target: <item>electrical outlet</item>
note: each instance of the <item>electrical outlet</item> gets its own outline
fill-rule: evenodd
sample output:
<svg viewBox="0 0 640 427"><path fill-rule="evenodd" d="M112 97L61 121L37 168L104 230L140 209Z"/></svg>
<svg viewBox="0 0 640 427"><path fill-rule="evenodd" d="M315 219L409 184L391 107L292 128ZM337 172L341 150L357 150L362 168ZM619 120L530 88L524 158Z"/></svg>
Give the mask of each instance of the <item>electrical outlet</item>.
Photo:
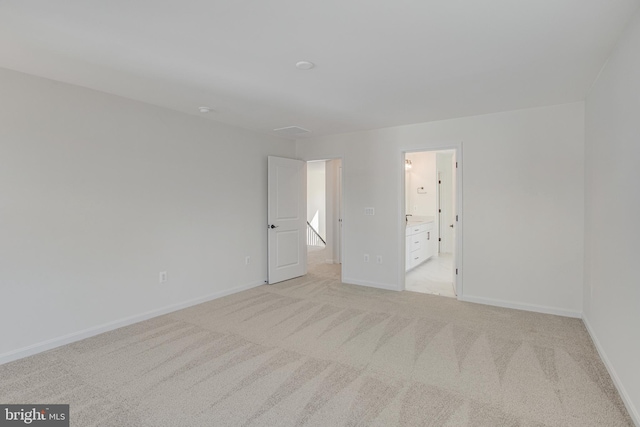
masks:
<svg viewBox="0 0 640 427"><path fill-rule="evenodd" d="M159 283L163 283L167 281L167 272L165 271L163 271L159 273Z"/></svg>
<svg viewBox="0 0 640 427"><path fill-rule="evenodd" d="M369 262L369 254L364 254L364 262L367 263Z"/></svg>
<svg viewBox="0 0 640 427"><path fill-rule="evenodd" d="M379 254L376 258L376 264L382 264L382 256L380 255Z"/></svg>
<svg viewBox="0 0 640 427"><path fill-rule="evenodd" d="M364 214L368 216L376 215L375 214L375 209L372 207L365 207L364 210Z"/></svg>
<svg viewBox="0 0 640 427"><path fill-rule="evenodd" d="M245 265L249 265L251 260L251 257L250 256L246 256L245 259Z"/></svg>

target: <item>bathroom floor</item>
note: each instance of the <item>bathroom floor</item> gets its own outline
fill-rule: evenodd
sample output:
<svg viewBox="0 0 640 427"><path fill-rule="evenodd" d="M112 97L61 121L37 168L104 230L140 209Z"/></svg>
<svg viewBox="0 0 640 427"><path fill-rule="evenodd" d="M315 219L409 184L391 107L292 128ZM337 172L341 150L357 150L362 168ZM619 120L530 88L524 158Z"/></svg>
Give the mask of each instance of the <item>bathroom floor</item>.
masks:
<svg viewBox="0 0 640 427"><path fill-rule="evenodd" d="M406 273L405 280L405 290L410 291L431 294L456 298L455 291L453 285L453 259L452 254L441 253L432 257L422 264Z"/></svg>

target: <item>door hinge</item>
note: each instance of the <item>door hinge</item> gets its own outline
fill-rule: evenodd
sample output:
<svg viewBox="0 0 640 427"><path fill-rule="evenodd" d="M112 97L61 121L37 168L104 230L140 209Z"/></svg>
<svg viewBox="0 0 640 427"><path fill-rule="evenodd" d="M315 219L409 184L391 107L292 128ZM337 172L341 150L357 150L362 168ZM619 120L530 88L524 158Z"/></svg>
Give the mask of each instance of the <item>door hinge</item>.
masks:
<svg viewBox="0 0 640 427"><path fill-rule="evenodd" d="M439 209L438 212L441 213L441 209Z"/></svg>
<svg viewBox="0 0 640 427"><path fill-rule="evenodd" d="M456 275L458 275L458 270L456 267Z"/></svg>
<svg viewBox="0 0 640 427"><path fill-rule="evenodd" d="M438 184L441 184L441 180L440 181L439 179Z"/></svg>
<svg viewBox="0 0 640 427"><path fill-rule="evenodd" d="M456 168L458 168L458 162L456 162Z"/></svg>
<svg viewBox="0 0 640 427"><path fill-rule="evenodd" d="M441 238L439 238L438 240L440 243L441 239Z"/></svg>
<svg viewBox="0 0 640 427"><path fill-rule="evenodd" d="M456 222L458 222L458 215L456 215Z"/></svg>

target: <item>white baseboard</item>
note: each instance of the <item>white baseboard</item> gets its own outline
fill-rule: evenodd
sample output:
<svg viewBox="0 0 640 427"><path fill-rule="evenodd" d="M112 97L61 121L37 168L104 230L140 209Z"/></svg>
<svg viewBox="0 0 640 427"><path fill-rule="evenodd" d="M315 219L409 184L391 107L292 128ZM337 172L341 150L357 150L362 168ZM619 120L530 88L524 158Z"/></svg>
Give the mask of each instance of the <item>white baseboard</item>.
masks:
<svg viewBox="0 0 640 427"><path fill-rule="evenodd" d="M582 318L582 312L553 307L513 302L488 298L463 295L458 298L460 301L476 303L507 308L543 313L575 318Z"/></svg>
<svg viewBox="0 0 640 427"><path fill-rule="evenodd" d="M325 263L328 264L333 264L334 262L334 260L332 259L325 259Z"/></svg>
<svg viewBox="0 0 640 427"><path fill-rule="evenodd" d="M146 312L110 322L104 324L51 339L15 350L0 354L0 365L55 348L64 345L139 322L185 308L223 297L232 294L253 288L265 284L261 281L236 287L197 298Z"/></svg>
<svg viewBox="0 0 640 427"><path fill-rule="evenodd" d="M374 282L365 281L357 279L343 278L342 281L347 284L351 284L370 287L380 289L396 291L399 291L397 284L389 284Z"/></svg>
<svg viewBox="0 0 640 427"><path fill-rule="evenodd" d="M609 359L591 327L587 317L583 315L582 319L589 334L604 364L618 391L629 414L636 426L640 427L640 414L634 405Z"/></svg>

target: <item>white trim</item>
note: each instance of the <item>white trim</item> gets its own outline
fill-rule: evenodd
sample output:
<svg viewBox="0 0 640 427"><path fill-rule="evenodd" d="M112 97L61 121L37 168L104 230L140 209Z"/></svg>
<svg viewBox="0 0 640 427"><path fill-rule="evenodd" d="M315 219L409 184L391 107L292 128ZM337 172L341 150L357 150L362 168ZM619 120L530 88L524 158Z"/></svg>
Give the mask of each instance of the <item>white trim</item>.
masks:
<svg viewBox="0 0 640 427"><path fill-rule="evenodd" d="M33 355L84 339L152 318L219 298L263 285L265 281L259 281L247 285L243 285L190 300L121 319L109 322L104 324L51 339L15 350L0 354L0 365Z"/></svg>
<svg viewBox="0 0 640 427"><path fill-rule="evenodd" d="M487 305L514 309L562 316L576 318L581 318L582 314L580 311L570 310L554 307L531 304L520 303L489 298L470 296L466 295L458 299L462 301Z"/></svg>
<svg viewBox="0 0 640 427"><path fill-rule="evenodd" d="M376 282L372 282L363 280L356 279L344 278L343 281L344 284L350 284L369 287L374 288L395 291L399 291L397 284L389 284Z"/></svg>
<svg viewBox="0 0 640 427"><path fill-rule="evenodd" d="M597 338L587 318L583 313L582 319L589 334L608 372L614 383L629 414L636 426L640 426L640 414L634 405L621 381L598 339Z"/></svg>

